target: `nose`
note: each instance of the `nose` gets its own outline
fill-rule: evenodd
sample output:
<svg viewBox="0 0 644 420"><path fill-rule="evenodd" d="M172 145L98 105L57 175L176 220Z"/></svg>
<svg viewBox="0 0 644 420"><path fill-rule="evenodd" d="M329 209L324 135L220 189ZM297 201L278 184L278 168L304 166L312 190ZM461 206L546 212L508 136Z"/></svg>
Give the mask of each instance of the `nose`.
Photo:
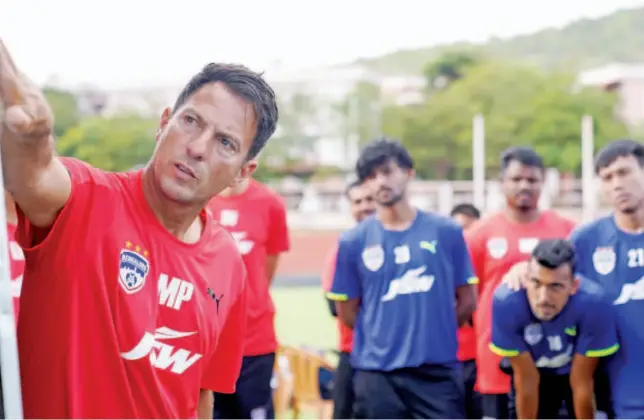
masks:
<svg viewBox="0 0 644 420"><path fill-rule="evenodd" d="M530 190L532 189L532 185L529 181L525 179L521 179L518 185L520 190Z"/></svg>
<svg viewBox="0 0 644 420"><path fill-rule="evenodd" d="M201 161L205 159L210 142L210 137L206 131L200 135L191 139L186 146L186 153L188 157L197 161Z"/></svg>
<svg viewBox="0 0 644 420"><path fill-rule="evenodd" d="M549 300L549 293L548 288L544 287L542 287L537 290L537 299L539 304L543 304L548 302Z"/></svg>

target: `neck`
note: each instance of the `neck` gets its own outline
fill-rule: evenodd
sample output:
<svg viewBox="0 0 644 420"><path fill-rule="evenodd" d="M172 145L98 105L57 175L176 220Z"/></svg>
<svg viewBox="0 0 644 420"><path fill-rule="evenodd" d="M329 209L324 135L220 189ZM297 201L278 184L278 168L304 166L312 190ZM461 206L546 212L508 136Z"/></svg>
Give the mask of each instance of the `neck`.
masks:
<svg viewBox="0 0 644 420"><path fill-rule="evenodd" d="M409 202L406 198L403 198L392 206L379 206L378 208L377 217L386 229L393 230L398 230L402 231L407 229L413 222L416 216L417 211Z"/></svg>
<svg viewBox="0 0 644 420"><path fill-rule="evenodd" d="M628 233L642 233L644 230L644 206L640 206L635 212L631 213L627 213L615 212L614 216L616 225L622 230Z"/></svg>
<svg viewBox="0 0 644 420"><path fill-rule="evenodd" d="M508 207L505 210L506 216L511 220L518 223L530 223L535 221L540 217L540 212L538 208L536 208L529 210L520 210L516 208Z"/></svg>
<svg viewBox="0 0 644 420"><path fill-rule="evenodd" d="M233 187L229 187L223 190L219 195L224 196L232 196L239 195L245 192L248 187L250 183L250 178L245 178Z"/></svg>
<svg viewBox="0 0 644 420"><path fill-rule="evenodd" d="M198 216L206 203L187 205L170 200L163 194L155 184L153 170L149 165L143 172L142 185L144 196L152 211L163 226L168 230L170 234L182 241L190 243L197 242L201 235L201 222Z"/></svg>

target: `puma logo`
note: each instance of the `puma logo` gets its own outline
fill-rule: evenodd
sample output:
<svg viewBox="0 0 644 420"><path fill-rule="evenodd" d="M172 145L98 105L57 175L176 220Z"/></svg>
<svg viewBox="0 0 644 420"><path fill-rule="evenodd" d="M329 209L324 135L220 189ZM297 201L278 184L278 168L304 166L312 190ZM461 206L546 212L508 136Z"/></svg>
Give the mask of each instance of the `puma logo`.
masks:
<svg viewBox="0 0 644 420"><path fill-rule="evenodd" d="M210 288L208 288L208 293L211 298L215 300L216 304L217 312L218 314L219 310L220 302L224 295L222 293L218 298L216 295L214 291Z"/></svg>

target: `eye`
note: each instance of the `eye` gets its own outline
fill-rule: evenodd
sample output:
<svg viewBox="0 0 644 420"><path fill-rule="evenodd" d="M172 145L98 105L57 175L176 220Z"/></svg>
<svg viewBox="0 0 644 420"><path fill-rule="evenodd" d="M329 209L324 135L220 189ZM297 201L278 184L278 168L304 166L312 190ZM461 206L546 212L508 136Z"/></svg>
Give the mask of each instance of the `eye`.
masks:
<svg viewBox="0 0 644 420"><path fill-rule="evenodd" d="M193 125L197 123L197 119L192 116L188 114L187 114L183 116L183 120L186 125Z"/></svg>

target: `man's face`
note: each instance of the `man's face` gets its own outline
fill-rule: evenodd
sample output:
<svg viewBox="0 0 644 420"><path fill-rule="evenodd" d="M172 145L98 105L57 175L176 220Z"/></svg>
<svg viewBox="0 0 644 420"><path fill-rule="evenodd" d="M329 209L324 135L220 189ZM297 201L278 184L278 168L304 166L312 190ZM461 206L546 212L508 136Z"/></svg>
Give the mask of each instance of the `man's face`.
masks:
<svg viewBox="0 0 644 420"><path fill-rule="evenodd" d="M360 222L368 216L374 213L376 209L376 206L372 195L369 189L363 185L359 185L352 188L348 191L348 199L350 203L350 208L355 221Z"/></svg>
<svg viewBox="0 0 644 420"><path fill-rule="evenodd" d="M533 210L537 207L543 184L543 172L540 168L532 166L527 166L517 161L511 161L503 174L502 181L502 189L506 199L507 203L510 207L525 211Z"/></svg>
<svg viewBox="0 0 644 420"><path fill-rule="evenodd" d="M405 197L407 186L409 182L413 177L414 173L413 169L403 169L393 160L389 160L379 167L377 167L369 177L365 180L364 184L370 190L378 204L387 207L392 206Z"/></svg>
<svg viewBox="0 0 644 420"><path fill-rule="evenodd" d="M575 294L579 285L579 280L574 278L570 264L565 264L556 269L552 270L542 266L535 260L532 259L528 266L528 281L526 290L531 309L534 315L540 320L545 321L549 321L556 317L563 309L567 303L571 295Z"/></svg>
<svg viewBox="0 0 644 420"><path fill-rule="evenodd" d="M477 220L476 218L465 214L459 213L457 213L452 216L452 219L462 227L464 231L470 228Z"/></svg>
<svg viewBox="0 0 644 420"><path fill-rule="evenodd" d="M644 171L634 156L619 157L608 166L599 170L602 191L607 201L619 212L629 214L635 212L642 204L644 200Z"/></svg>
<svg viewBox="0 0 644 420"><path fill-rule="evenodd" d="M157 144L152 160L154 178L163 194L170 200L188 204L204 203L228 186L234 185L252 174L256 167L256 160L245 160L256 133L256 115L251 103L233 93L225 84L217 82L205 85L196 92L171 116L169 108L164 111L157 136Z"/></svg>

